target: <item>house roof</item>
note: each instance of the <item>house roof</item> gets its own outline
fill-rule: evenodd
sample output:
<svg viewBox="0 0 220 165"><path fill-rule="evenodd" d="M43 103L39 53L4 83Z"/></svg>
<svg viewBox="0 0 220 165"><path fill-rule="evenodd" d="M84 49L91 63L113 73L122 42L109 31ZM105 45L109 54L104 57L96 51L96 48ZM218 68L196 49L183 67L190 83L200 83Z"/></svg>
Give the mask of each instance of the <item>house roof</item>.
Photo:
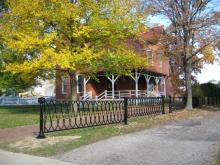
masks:
<svg viewBox="0 0 220 165"><path fill-rule="evenodd" d="M157 26L159 27L154 27L152 28L148 31L143 33L142 36L143 38L147 40L152 39L156 39L154 38L159 39L161 35L164 31L164 26Z"/></svg>
<svg viewBox="0 0 220 165"><path fill-rule="evenodd" d="M127 40L127 44L129 48L130 48L139 54L146 57L147 59L146 50L146 49L151 48L155 54L155 51L157 54L157 50L161 51L161 44L158 42L162 33L164 32L164 30L163 26L158 26L160 27L155 27L151 29L147 32L144 32L142 35L142 39L145 41L147 41L143 44L139 43L135 38L130 38ZM162 68L160 67L158 62L156 60L153 64L141 70L149 73L151 73L164 76L169 74L169 66L162 67ZM101 69L98 70L98 74L104 74L104 69L99 68ZM169 65L169 62L167 62L162 65ZM154 41L154 42L151 41L155 40Z"/></svg>
<svg viewBox="0 0 220 165"><path fill-rule="evenodd" d="M129 47L139 54L143 56L147 57L146 52L147 49L151 49L154 53L153 52L154 56L161 52L162 48L161 49L162 45L160 42L161 35L165 32L163 26L157 26L159 27L154 27L149 30L149 31L142 33L140 37L144 42L142 43L138 43L138 40L136 43L135 39L130 39L128 43L129 43L128 46ZM165 68L170 66L166 66L162 68L160 68L158 61L160 61L160 59L155 58L153 59L154 63L143 70L147 71L145 72L155 73L161 75L168 75L168 68ZM169 59L165 58L162 58L165 59L161 61L166 62L164 61ZM167 62L163 64L165 65L169 65L169 63Z"/></svg>
<svg viewBox="0 0 220 165"><path fill-rule="evenodd" d="M158 42L160 38L162 33L164 32L164 27L162 26L158 26L160 27L155 27L151 29L147 32L145 32L141 35L142 39L146 42L142 43L141 43L134 38L129 38L127 41L127 46L138 54L147 58L146 51L146 49L151 48L155 54L155 51L157 54L157 50L161 51L161 44ZM151 73L164 76L169 74L166 67L169 67L167 66L160 68L160 67L157 61L155 61L154 64L147 67L141 70L149 73ZM104 75L104 71L103 69L99 69L98 74ZM169 65L169 63L167 62L163 64L165 65Z"/></svg>

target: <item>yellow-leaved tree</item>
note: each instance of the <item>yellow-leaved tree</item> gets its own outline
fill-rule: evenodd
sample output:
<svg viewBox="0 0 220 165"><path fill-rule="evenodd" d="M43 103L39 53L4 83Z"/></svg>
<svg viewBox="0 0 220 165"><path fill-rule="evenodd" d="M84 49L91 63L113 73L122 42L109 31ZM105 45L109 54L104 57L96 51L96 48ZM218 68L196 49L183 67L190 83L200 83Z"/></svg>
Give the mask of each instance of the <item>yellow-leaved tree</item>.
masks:
<svg viewBox="0 0 220 165"><path fill-rule="evenodd" d="M137 0L103 0L99 1L95 0L80 0L76 1L62 0L9 0L7 5L8 9L2 13L0 24L0 41L4 46L4 48L11 51L14 60L5 63L5 70L14 73L22 74L24 79L31 77L46 77L53 74L57 70L64 72L70 76L71 84L72 99L76 99L76 94L72 91L76 91L76 72L80 72L87 75L94 75L101 68L105 73L120 74L130 74L133 69L145 67L147 64L146 59L135 54L132 50L128 49L125 43L126 39L140 33L140 30L147 15L147 11L141 9L141 3Z"/></svg>

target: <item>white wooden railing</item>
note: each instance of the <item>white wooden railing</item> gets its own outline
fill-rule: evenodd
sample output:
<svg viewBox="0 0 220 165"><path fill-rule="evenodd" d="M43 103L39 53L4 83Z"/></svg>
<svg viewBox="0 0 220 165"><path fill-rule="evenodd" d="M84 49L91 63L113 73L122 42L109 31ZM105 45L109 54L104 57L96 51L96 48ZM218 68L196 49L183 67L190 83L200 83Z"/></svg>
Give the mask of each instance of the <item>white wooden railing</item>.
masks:
<svg viewBox="0 0 220 165"><path fill-rule="evenodd" d="M29 97L25 97L9 96L4 96L0 97L0 105L34 105L38 104L38 98L37 96ZM48 100L55 99L54 97L44 97Z"/></svg>
<svg viewBox="0 0 220 165"><path fill-rule="evenodd" d="M86 92L85 95L82 96L81 95L80 100L87 100L92 99L92 91L88 91L90 92Z"/></svg>
<svg viewBox="0 0 220 165"><path fill-rule="evenodd" d="M132 98L132 97L136 97L137 94L137 97L156 97L163 96L164 94L164 92L159 92L143 90L138 90L136 95L136 91L134 90L117 90L114 92L114 96L113 98L112 91L109 91L105 90L104 92L97 96L96 97L95 99L97 100L110 99L121 99L125 97Z"/></svg>
<svg viewBox="0 0 220 165"><path fill-rule="evenodd" d="M104 91L104 92L96 96L95 99L98 100L106 99L107 97L107 90Z"/></svg>

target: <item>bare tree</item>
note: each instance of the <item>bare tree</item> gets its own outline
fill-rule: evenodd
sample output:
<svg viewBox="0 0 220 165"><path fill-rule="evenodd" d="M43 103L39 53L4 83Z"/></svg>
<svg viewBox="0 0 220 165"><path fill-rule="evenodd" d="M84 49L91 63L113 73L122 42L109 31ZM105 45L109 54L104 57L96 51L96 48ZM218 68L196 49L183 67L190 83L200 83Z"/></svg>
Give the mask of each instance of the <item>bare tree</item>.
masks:
<svg viewBox="0 0 220 165"><path fill-rule="evenodd" d="M192 72L198 68L204 62L213 62L216 54L215 48L217 40L219 40L219 14L215 13L213 9L214 6L211 4L212 0L152 0L149 2L144 3L151 6L155 13L159 13L164 15L170 20L171 24L167 31L169 36L169 42L165 41L169 44L168 49L169 56L175 57L174 60L180 60L175 64L179 65L180 69L184 75L184 82L186 90L187 100L186 109L192 109L192 91L191 87L192 79Z"/></svg>

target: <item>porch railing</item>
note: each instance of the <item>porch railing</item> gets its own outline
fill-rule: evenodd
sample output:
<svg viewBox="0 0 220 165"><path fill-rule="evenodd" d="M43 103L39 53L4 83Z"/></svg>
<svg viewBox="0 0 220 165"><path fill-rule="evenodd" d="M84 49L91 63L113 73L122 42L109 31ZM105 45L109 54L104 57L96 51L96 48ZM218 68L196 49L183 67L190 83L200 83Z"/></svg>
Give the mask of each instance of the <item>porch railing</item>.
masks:
<svg viewBox="0 0 220 165"><path fill-rule="evenodd" d="M114 98L112 92L113 91L109 91L105 90L104 92L97 96L96 97L95 99L97 100L110 99L121 99L127 97L127 98L142 97L157 97L164 96L165 93L163 92L159 92L143 90L138 90L137 93L137 97L136 94L136 90L115 90L114 93Z"/></svg>
<svg viewBox="0 0 220 165"><path fill-rule="evenodd" d="M22 97L10 96L6 96L4 97L0 97L0 105L34 105L38 104L38 97Z"/></svg>
<svg viewBox="0 0 220 165"><path fill-rule="evenodd" d="M82 96L81 95L80 100L87 100L92 99L92 91L88 91L90 92L86 92L85 95Z"/></svg>

